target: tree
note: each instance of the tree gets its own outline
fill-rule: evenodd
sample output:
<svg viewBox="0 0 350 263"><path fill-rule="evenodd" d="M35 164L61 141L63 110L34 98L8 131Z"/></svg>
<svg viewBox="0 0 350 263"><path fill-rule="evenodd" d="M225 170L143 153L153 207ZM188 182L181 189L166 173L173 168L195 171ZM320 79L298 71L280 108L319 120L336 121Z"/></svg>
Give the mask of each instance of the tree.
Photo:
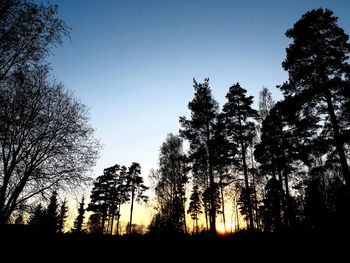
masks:
<svg viewBox="0 0 350 263"><path fill-rule="evenodd" d="M131 198L130 199L131 203L130 210L130 218L128 226L128 234L132 234L132 219L133 213L134 201L140 202L142 201L147 203L148 197L144 195L144 192L149 188L144 185L143 178L140 176L141 172L141 167L139 163L135 163L134 161L128 169L127 178L126 177L127 181L128 190L130 194Z"/></svg>
<svg viewBox="0 0 350 263"><path fill-rule="evenodd" d="M265 196L263 201L262 212L265 231L278 231L282 228L281 208L283 205L283 192L282 185L280 181L273 177L267 183L265 189Z"/></svg>
<svg viewBox="0 0 350 263"><path fill-rule="evenodd" d="M4 0L0 2L0 82L0 83L10 76L17 73L19 69L24 67L31 68L46 64L44 60L50 52L52 46L62 45L63 37L68 36L69 29L62 20L56 18L58 9L57 5L51 5L45 6L31 1L21 0Z"/></svg>
<svg viewBox="0 0 350 263"><path fill-rule="evenodd" d="M170 133L160 148L159 163L159 168L157 171L153 171L152 178L155 182L155 190L158 206L158 212L168 231L171 232L186 232L186 213L185 206L186 196L185 198L188 169L187 160L183 150L183 140L178 136Z"/></svg>
<svg viewBox="0 0 350 263"><path fill-rule="evenodd" d="M191 218L193 221L193 232L194 234L194 229L196 229L196 234L198 234L198 222L199 216L202 212L201 208L201 204L199 188L197 185L193 187L192 194L191 194L189 207L187 213L190 214Z"/></svg>
<svg viewBox="0 0 350 263"><path fill-rule="evenodd" d="M213 163L214 159L214 152L213 148L215 147L214 140L214 127L218 113L218 105L212 96L209 84L209 78L206 78L203 84L199 83L194 79L194 85L193 85L195 92L193 100L189 102L188 107L191 112L191 119L186 119L186 117L180 117L180 123L182 127L179 134L190 142L190 151L189 156L192 163L192 174L200 180L205 187L209 189L210 206L209 209L210 232L215 235L216 231L216 219L215 196L216 184L215 184Z"/></svg>
<svg viewBox="0 0 350 263"><path fill-rule="evenodd" d="M67 214L68 212L67 200L65 199L64 199L60 207L58 215L58 233L64 233L65 223L68 216Z"/></svg>
<svg viewBox="0 0 350 263"><path fill-rule="evenodd" d="M48 231L56 233L57 232L59 228L58 221L59 221L58 214L57 192L55 191L54 191L51 196L49 202L46 212L45 217L45 225Z"/></svg>
<svg viewBox="0 0 350 263"><path fill-rule="evenodd" d="M287 99L292 98L297 102L295 112L302 116L306 113L311 113L314 117L314 122L323 128L323 132L328 134L329 138L336 150L342 170L343 177L350 193L350 174L344 147L344 134L349 120L340 121L340 116L346 116L347 107L346 106L349 102L349 90L348 86L350 74L350 69L348 61L348 56L350 49L350 45L348 42L348 36L344 32L337 24L337 17L333 16L333 12L328 9L324 10L320 8L306 13L295 23L293 27L286 32L286 37L294 39L287 49L287 55L285 60L282 65L289 75L289 81L280 87Z"/></svg>
<svg viewBox="0 0 350 263"><path fill-rule="evenodd" d="M33 213L31 215L29 219L29 220L28 224L34 226L43 226L45 221L45 217L46 211L41 204L40 202L35 208Z"/></svg>
<svg viewBox="0 0 350 263"><path fill-rule="evenodd" d="M94 217L90 216L93 222L94 230L98 231L102 234L105 230L105 223L108 215L109 205L110 204L109 199L112 197L108 194L113 190L110 189L114 186L110 184L112 178L111 178L110 174L106 173L106 170L104 170L104 174L96 178L94 182L94 186L91 192L90 198L90 202L88 206L87 210L94 212L95 216ZM100 220L97 225L97 219ZM98 224L98 228L94 226L97 226Z"/></svg>
<svg viewBox="0 0 350 263"><path fill-rule="evenodd" d="M236 153L236 149L230 147L230 143L227 134L227 128L225 122L225 118L224 114L218 114L216 122L214 126L214 132L213 145L216 147L213 147L213 166L215 174L217 178L216 191L216 204L221 203L221 208L215 209L221 213L225 231L226 233L225 201L224 194L225 190L235 179L234 173L232 173L233 163L230 157Z"/></svg>
<svg viewBox="0 0 350 263"><path fill-rule="evenodd" d="M120 167L117 163L116 165L104 169L103 174L95 179L94 186L91 192L90 199L91 199L89 204L87 210L96 213L98 216L93 217L93 220L101 220L99 223L99 231L102 233L107 230L112 234L114 225L114 219L117 214L117 234L119 230L120 206L129 200L130 191L130 181L128 181L128 175L127 170L124 166ZM107 223L107 229L106 228L106 221ZM96 228L93 230L97 230Z"/></svg>
<svg viewBox="0 0 350 263"><path fill-rule="evenodd" d="M319 178L314 178L307 182L307 186L305 196L305 217L307 225L312 228L317 229L321 229L325 226L327 219L327 212L325 196L325 191L321 188L323 188Z"/></svg>
<svg viewBox="0 0 350 263"><path fill-rule="evenodd" d="M272 95L268 88L267 87L263 87L261 91L259 93L259 104L258 102L259 108L258 112L259 114L260 122L264 122L262 121L268 116L270 111L273 107L275 104L274 100L272 99Z"/></svg>
<svg viewBox="0 0 350 263"><path fill-rule="evenodd" d="M89 179L85 174L88 169L94 165L98 152L99 144L93 137L93 131L88 122L88 113L86 107L75 99L59 84L53 83L48 80L48 72L44 70L39 70L33 74L28 75L20 73L5 85L0 85L0 145L1 149L0 160L0 224L4 224L19 204L39 194L44 194L52 188L77 187Z"/></svg>
<svg viewBox="0 0 350 263"><path fill-rule="evenodd" d="M225 115L225 119L227 127L228 136L231 146L235 149L239 149L239 154L233 154L232 159L237 159L243 169L247 201L249 222L249 227L254 229L254 223L250 190L251 190L249 183L247 162L246 158L247 148L252 139L255 135L255 125L254 121L258 116L258 112L252 108L253 98L252 96L246 96L246 90L241 87L239 83L234 84L236 85L231 86L226 96L227 101L223 107L223 112Z"/></svg>
<svg viewBox="0 0 350 263"><path fill-rule="evenodd" d="M50 52L52 47L62 44L63 37L68 35L68 28L62 20L56 18L57 12L57 6L53 5L46 6L23 0L5 0L0 3L0 131L0 145L1 149L0 162L0 224L6 223L18 205L28 199L44 192L53 187L68 186L75 186L80 184L85 180L84 172L92 166L97 155L98 144L92 137L93 131L88 124L88 114L85 106L73 98L71 94L64 90L63 86L49 79L49 67L45 59Z"/></svg>
<svg viewBox="0 0 350 263"><path fill-rule="evenodd" d="M78 214L74 222L74 226L72 230L73 233L82 233L83 224L84 220L85 208L84 209L85 204L85 200L84 196L83 196L79 204L78 210Z"/></svg>

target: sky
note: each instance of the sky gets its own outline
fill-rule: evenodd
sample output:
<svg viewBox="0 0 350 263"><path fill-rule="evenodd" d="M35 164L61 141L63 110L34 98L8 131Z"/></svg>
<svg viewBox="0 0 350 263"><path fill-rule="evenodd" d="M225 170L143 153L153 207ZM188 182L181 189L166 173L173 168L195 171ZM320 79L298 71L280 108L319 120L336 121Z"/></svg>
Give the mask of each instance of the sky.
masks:
<svg viewBox="0 0 350 263"><path fill-rule="evenodd" d="M159 150L168 133L179 133L179 116L190 114L186 104L193 98L193 78L200 82L209 77L213 96L222 106L225 102L225 95L232 84L239 82L255 99L255 107L261 87L266 86L272 91L275 101L283 98L275 85L281 85L288 77L281 64L285 57L285 49L291 41L285 37L285 32L307 11L318 7L329 8L339 17L338 24L350 35L350 1L285 0L267 1L179 0L139 0L111 1L103 0L51 0L50 3L59 5L58 17L64 20L71 29L70 39L65 39L63 46L53 50L53 55L49 59L54 77L64 83L66 87L90 109L91 124L95 129L96 137L100 139L103 149L93 171L94 176L102 175L103 169L117 163L128 166L133 162L140 162L147 185L150 169L157 166ZM150 214L142 216L143 212L139 212L138 221L145 224Z"/></svg>

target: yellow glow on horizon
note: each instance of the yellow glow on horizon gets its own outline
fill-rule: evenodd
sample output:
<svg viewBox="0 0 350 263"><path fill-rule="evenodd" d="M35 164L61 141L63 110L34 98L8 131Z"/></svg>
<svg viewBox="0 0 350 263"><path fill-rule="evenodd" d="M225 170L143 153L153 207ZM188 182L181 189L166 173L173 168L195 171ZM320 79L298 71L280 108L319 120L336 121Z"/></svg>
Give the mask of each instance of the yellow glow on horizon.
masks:
<svg viewBox="0 0 350 263"><path fill-rule="evenodd" d="M234 232L235 232L235 224L233 223L230 225L226 224L226 229L224 224L220 222L221 223L217 223L216 228L216 229L219 234L228 234Z"/></svg>

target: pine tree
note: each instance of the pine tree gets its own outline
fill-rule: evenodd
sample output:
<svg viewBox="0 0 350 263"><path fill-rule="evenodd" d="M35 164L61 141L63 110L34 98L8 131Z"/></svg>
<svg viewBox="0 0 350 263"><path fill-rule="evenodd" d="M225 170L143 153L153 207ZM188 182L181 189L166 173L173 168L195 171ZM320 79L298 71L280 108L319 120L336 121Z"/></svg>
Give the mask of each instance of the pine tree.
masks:
<svg viewBox="0 0 350 263"><path fill-rule="evenodd" d="M35 208L35 209L32 215L30 216L28 224L30 225L37 226L43 226L45 222L45 216L46 212L40 202Z"/></svg>
<svg viewBox="0 0 350 263"><path fill-rule="evenodd" d="M192 163L192 172L198 182L204 186L204 191L207 187L209 191L209 197L210 203L209 212L210 232L215 235L216 231L216 219L215 196L215 191L216 187L214 175L214 139L214 127L218 113L218 104L212 96L209 84L209 78L206 78L203 84L197 83L194 78L194 85L193 85L195 92L193 100L187 105L191 112L191 119L186 119L186 117L180 117L180 122L181 126L180 135L189 141L190 145L190 151L189 156ZM207 210L205 206L205 213Z"/></svg>
<svg viewBox="0 0 350 263"><path fill-rule="evenodd" d="M202 213L201 206L200 194L198 186L197 185L193 187L192 193L190 199L189 209L188 209L187 213L190 214L191 218L193 221L193 234L195 229L196 230L196 234L198 234L198 223L199 215Z"/></svg>
<svg viewBox="0 0 350 263"><path fill-rule="evenodd" d="M133 162L131 166L129 167L127 175L127 180L128 190L130 194L130 217L128 225L128 234L132 234L132 220L134 204L135 201L140 202L142 201L147 203L148 197L144 195L144 192L149 188L144 185L144 183L143 178L140 176L141 172L141 167L139 163L137 163Z"/></svg>
<svg viewBox="0 0 350 263"><path fill-rule="evenodd" d="M74 222L74 226L72 230L73 233L82 233L83 231L83 226L85 210L84 205L85 207L85 200L84 195L79 203L78 214Z"/></svg>
<svg viewBox="0 0 350 263"><path fill-rule="evenodd" d="M45 225L48 231L56 233L58 230L59 225L58 224L58 208L57 197L57 193L58 192L54 191L51 196L49 202L47 209L47 211L45 217L46 220Z"/></svg>
<svg viewBox="0 0 350 263"><path fill-rule="evenodd" d="M58 233L64 233L65 223L68 216L67 214L68 212L67 200L65 199L64 199L60 207L58 217Z"/></svg>
<svg viewBox="0 0 350 263"><path fill-rule="evenodd" d="M249 180L247 162L246 158L247 152L247 148L252 139L255 135L255 125L254 121L258 116L258 112L252 108L253 98L252 96L246 96L246 90L241 87L239 83L238 83L230 87L229 91L226 96L227 100L226 104L223 106L223 110L227 127L227 131L230 144L233 149L239 149L239 154L233 151L232 159L238 161L243 170L245 184L245 188L247 200L249 223L249 228L254 228L254 221L253 214Z"/></svg>
<svg viewBox="0 0 350 263"><path fill-rule="evenodd" d="M340 122L340 117L345 117L349 115L346 113L349 100L348 86L350 74L350 67L348 61L348 57L350 50L350 45L348 42L348 35L345 34L343 29L337 25L337 17L333 16L333 12L328 9L324 10L320 8L306 13L295 23L293 27L286 32L286 36L294 41L287 47L287 55L283 65L284 69L289 73L289 81L280 87L284 95L287 100L293 99L294 103L294 107L287 110L294 111L301 119L305 114L312 115L314 123L322 128L322 133L327 134L334 140L330 140L337 152L342 170L343 177L350 193L350 173L346 155L344 149L344 132L349 124L349 119L345 119Z"/></svg>

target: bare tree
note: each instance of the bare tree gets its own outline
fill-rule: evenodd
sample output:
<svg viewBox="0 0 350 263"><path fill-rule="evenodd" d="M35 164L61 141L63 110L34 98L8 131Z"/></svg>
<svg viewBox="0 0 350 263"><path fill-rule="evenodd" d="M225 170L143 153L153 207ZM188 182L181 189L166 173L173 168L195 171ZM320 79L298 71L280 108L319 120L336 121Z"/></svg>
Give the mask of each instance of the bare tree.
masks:
<svg viewBox="0 0 350 263"><path fill-rule="evenodd" d="M21 67L26 66L30 68L46 64L45 59L50 52L50 47L62 44L63 37L68 35L69 29L62 20L55 17L59 8L55 5L39 5L31 1L19 0L2 0L0 3L0 83L15 72Z"/></svg>
<svg viewBox="0 0 350 263"><path fill-rule="evenodd" d="M85 105L73 98L71 94L64 89L63 85L48 80L48 72L46 68L38 67L34 72L23 69L5 80L0 87L0 224L4 224L19 204L54 187L58 188L67 187L76 187L89 178L85 174L95 163L99 148L99 143L93 138L93 130L89 124L88 112Z"/></svg>

